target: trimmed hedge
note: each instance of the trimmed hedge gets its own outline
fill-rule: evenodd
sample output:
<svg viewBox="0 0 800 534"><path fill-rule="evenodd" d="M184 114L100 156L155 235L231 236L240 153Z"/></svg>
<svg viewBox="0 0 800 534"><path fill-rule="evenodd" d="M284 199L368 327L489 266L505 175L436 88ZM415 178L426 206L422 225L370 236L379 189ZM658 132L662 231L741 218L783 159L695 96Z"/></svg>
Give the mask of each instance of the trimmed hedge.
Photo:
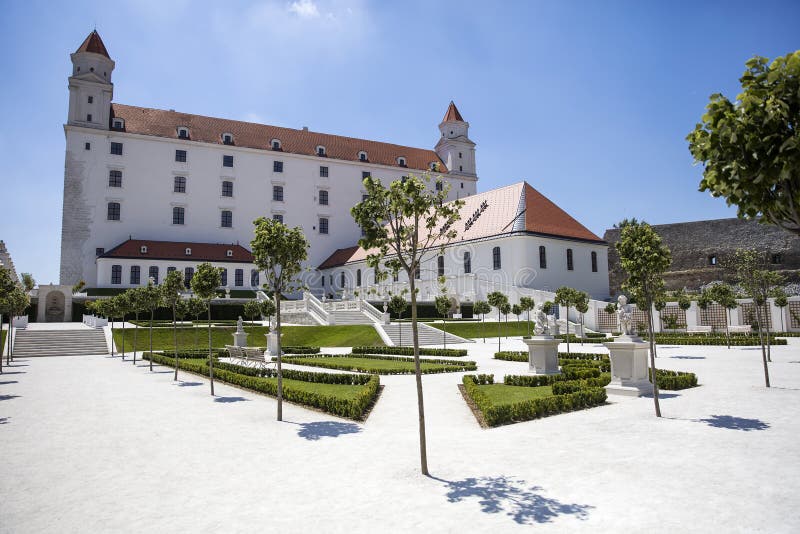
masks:
<svg viewBox="0 0 800 534"><path fill-rule="evenodd" d="M529 353L526 351L501 351L494 354L494 359L509 361L525 362L529 362Z"/></svg>
<svg viewBox="0 0 800 534"><path fill-rule="evenodd" d="M558 381L562 381L599 378L602 374L600 370L596 368L585 368L581 367L575 368L568 367L563 369L561 374L551 375L505 375L503 383L507 385L534 387L551 385Z"/></svg>
<svg viewBox="0 0 800 534"><path fill-rule="evenodd" d="M699 335L701 336L666 336L656 334L656 341L658 345L690 345L727 346L728 342L725 336ZM760 345L758 337L741 335L737 336L731 335L730 340L730 346L753 346ZM787 340L785 339L771 337L769 342L773 345L787 345Z"/></svg>
<svg viewBox="0 0 800 534"><path fill-rule="evenodd" d="M282 345L281 349L284 354L316 354L320 353L320 347L310 346L289 346L283 347Z"/></svg>
<svg viewBox="0 0 800 534"><path fill-rule="evenodd" d="M362 418L365 411L377 394L380 383L378 375L364 375L367 379L364 384L365 388L355 399L344 399L320 393L297 390L283 385L283 398L287 401L319 409L329 413L357 420ZM272 396L277 396L277 383L265 377L241 373L242 366L221 363L215 365L214 374L216 380ZM322 375L326 373L308 373L286 370L282 373L284 378L298 380L325 383L341 383L326 380L351 380L350 385L362 378L329 378L314 377L310 375ZM206 376L210 375L207 360L179 360L179 367L184 370ZM144 353L144 358L163 365L171 365L171 360L159 354ZM317 380L303 380L300 376L315 378ZM327 374L331 377L340 377L349 375Z"/></svg>
<svg viewBox="0 0 800 534"><path fill-rule="evenodd" d="M389 360L413 363L415 359L398 356L351 354L322 354L306 356L282 356L282 361L289 364L306 365L333 369L390 375L395 374L414 374L413 370L401 370L375 369L366 365L349 365L326 361L325 358L342 358L372 360ZM447 372L454 372L473 371L477 369L476 361L460 361L436 359L424 359L421 363L429 364L429 367L420 369L423 374L431 374ZM308 363L308 360L315 360L314 363Z"/></svg>
<svg viewBox="0 0 800 534"><path fill-rule="evenodd" d="M354 354L393 355L398 355L413 356L414 352L412 347L353 347L351 352ZM441 349L419 348L419 354L426 356L443 356L458 357L467 356L467 349Z"/></svg>
<svg viewBox="0 0 800 534"><path fill-rule="evenodd" d="M686 372L657 369L657 380L659 389L668 390L681 390L698 386L697 377L694 373ZM649 381L652 382L652 370L648 370Z"/></svg>
<svg viewBox="0 0 800 534"><path fill-rule="evenodd" d="M182 350L177 353L178 359L206 359L209 353L208 348L203 349L192 349ZM212 353L215 358L226 357L228 353L223 349L212 348ZM162 352L160 354L171 359L175 358L175 352Z"/></svg>
<svg viewBox="0 0 800 534"><path fill-rule="evenodd" d="M466 393L473 401L481 412L488 426L496 426L504 424L523 421L604 404L606 400L606 391L600 387L586 387L570 393L560 394L514 403L498 405L493 404L489 399L479 388L479 384L474 375L465 375L462 380Z"/></svg>

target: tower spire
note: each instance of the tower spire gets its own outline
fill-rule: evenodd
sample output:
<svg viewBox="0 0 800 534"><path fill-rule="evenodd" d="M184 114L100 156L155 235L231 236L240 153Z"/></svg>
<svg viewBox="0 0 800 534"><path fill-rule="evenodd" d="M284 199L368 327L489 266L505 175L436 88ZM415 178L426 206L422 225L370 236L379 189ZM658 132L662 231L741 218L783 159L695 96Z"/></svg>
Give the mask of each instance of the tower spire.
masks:
<svg viewBox="0 0 800 534"><path fill-rule="evenodd" d="M461 122L465 122L453 101L451 100L445 115L442 122L449 122L454 121Z"/></svg>

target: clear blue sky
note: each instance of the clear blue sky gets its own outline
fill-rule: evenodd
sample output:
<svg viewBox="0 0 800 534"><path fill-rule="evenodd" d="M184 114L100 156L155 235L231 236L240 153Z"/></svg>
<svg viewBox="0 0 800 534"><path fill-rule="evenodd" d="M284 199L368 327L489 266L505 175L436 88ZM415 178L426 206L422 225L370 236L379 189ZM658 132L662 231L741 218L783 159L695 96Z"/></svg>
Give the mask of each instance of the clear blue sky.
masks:
<svg viewBox="0 0 800 534"><path fill-rule="evenodd" d="M437 127L451 98L471 125L470 136L476 141L480 191L525 179L599 235L622 217L637 217L653 224L735 216L722 200L697 192L701 169L693 167L684 138L699 118L711 92L735 96L745 60L756 54L772 58L800 48L800 2L557 1L491 2L281 0L245 2L143 0L135 2L5 2L0 20L2 118L0 152L4 163L0 185L0 238L6 241L19 271L30 271L42 283L58 281L64 150L63 124L67 114L70 56L95 24L116 64L114 76L116 102L267 123L432 148L438 137Z"/></svg>

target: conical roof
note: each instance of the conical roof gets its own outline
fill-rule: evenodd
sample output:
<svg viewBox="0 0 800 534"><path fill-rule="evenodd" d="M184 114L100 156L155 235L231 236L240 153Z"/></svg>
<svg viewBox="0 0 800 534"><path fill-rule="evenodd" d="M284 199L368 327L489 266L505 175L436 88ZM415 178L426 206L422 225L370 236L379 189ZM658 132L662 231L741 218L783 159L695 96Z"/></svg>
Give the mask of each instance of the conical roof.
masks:
<svg viewBox="0 0 800 534"><path fill-rule="evenodd" d="M465 122L453 101L451 101L442 122L448 122L452 121Z"/></svg>
<svg viewBox="0 0 800 534"><path fill-rule="evenodd" d="M76 53L81 52L89 52L102 55L110 59L110 57L104 44L100 36L96 30L93 30L86 38L76 51Z"/></svg>

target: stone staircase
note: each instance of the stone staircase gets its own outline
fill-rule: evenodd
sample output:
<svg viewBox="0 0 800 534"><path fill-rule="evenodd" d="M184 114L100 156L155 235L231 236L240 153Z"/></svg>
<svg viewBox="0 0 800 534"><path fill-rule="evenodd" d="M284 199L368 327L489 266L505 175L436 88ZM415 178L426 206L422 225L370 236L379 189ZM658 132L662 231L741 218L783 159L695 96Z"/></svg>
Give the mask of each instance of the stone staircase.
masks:
<svg viewBox="0 0 800 534"><path fill-rule="evenodd" d="M400 323L393 323L389 325L381 325L381 327L387 334L395 346L400 346L401 336L401 327L402 329L402 346L413 346L411 322L408 323L402 323L402 327ZM443 331L418 322L419 345L442 345L444 340ZM464 343L468 343L472 341L447 333L446 338L447 344Z"/></svg>
<svg viewBox="0 0 800 534"><path fill-rule="evenodd" d="M86 329L62 330L17 330L14 339L14 357L19 358L34 357L91 355L108 354L108 349L103 329Z"/></svg>
<svg viewBox="0 0 800 534"><path fill-rule="evenodd" d="M362 324L367 324L371 325L375 322L362 311L353 310L341 311L335 311L331 312L334 318L334 324L337 325Z"/></svg>

